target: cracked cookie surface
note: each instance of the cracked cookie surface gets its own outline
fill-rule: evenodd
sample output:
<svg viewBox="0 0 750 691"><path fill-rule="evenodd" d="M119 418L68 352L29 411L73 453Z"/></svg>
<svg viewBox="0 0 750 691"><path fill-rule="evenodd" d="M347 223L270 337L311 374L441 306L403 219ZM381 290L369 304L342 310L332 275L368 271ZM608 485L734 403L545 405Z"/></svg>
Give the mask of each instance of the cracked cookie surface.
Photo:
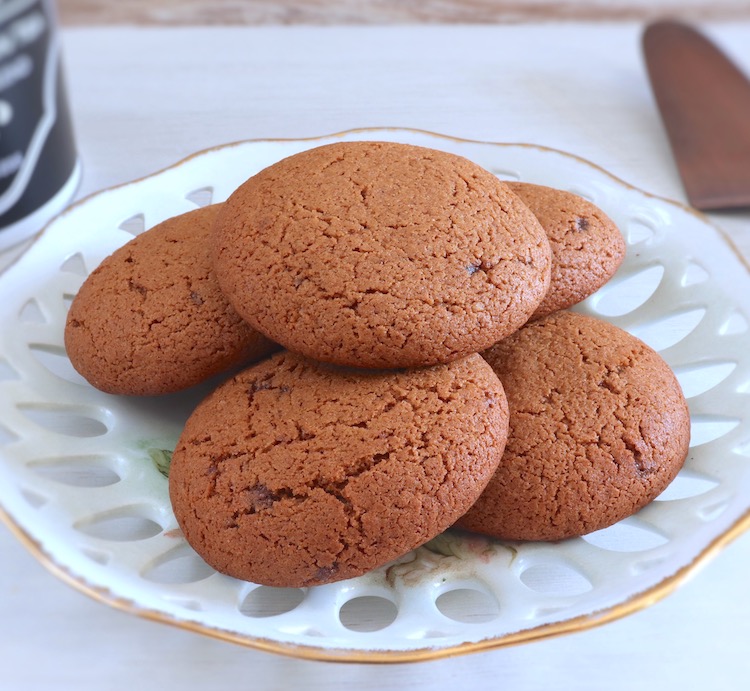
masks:
<svg viewBox="0 0 750 691"><path fill-rule="evenodd" d="M462 527L504 539L553 540L586 534L618 522L649 503L670 483L684 463L688 450L690 431L689 411L677 380L661 356L639 340L607 322L572 312L562 311L533 321L483 354L505 387L510 413L510 428L506 449L498 469L479 500L459 522Z"/></svg>
<svg viewBox="0 0 750 691"><path fill-rule="evenodd" d="M566 309L580 302L600 288L615 274L625 257L626 245L619 228L602 210L584 198L566 191L524 182L507 182L508 186L527 205L537 218L547 234L552 252L552 265L551 278L548 292L533 314L534 319L558 310Z"/></svg>
<svg viewBox="0 0 750 691"><path fill-rule="evenodd" d="M249 363L279 348L243 321L220 292L210 259L212 226L220 205L205 207L168 219L135 237L108 257L88 276L71 304L65 327L65 347L73 366L93 386L108 393L134 395L155 395L179 391L244 362Z"/></svg>
<svg viewBox="0 0 750 691"><path fill-rule="evenodd" d="M372 142L337 142L288 157L253 176L231 195L219 216L214 264L222 289L242 317L274 341L312 358L343 365L376 368L419 366L446 362L484 349L524 324L547 292L552 255L546 234L531 211L492 174L462 157L412 145Z"/></svg>
<svg viewBox="0 0 750 691"><path fill-rule="evenodd" d="M478 497L498 464L507 436L507 404L501 383L479 354L426 369L397 371L354 370L318 363L285 350L235 376L210 395L188 420L171 462L169 485L173 509L186 539L205 561L219 571L241 579L272 586L301 587L358 576L410 551L449 527Z"/></svg>

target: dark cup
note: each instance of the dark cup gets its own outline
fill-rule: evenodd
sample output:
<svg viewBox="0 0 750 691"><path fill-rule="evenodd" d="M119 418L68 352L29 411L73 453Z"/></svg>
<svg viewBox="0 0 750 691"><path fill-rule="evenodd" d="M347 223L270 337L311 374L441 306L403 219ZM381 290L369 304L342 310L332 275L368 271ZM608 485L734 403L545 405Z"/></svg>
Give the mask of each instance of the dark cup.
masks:
<svg viewBox="0 0 750 691"><path fill-rule="evenodd" d="M80 166L76 151L62 70L55 9L51 0L12 0L0 4L0 250L10 247L38 232L50 218L63 209L75 193L80 177Z"/></svg>

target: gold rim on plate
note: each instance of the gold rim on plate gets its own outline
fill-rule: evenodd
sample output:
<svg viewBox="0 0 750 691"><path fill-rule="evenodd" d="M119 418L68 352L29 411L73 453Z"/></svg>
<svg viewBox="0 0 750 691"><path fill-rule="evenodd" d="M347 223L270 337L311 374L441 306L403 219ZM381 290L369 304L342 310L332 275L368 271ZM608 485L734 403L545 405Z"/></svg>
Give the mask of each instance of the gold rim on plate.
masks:
<svg viewBox="0 0 750 691"><path fill-rule="evenodd" d="M453 645L404 649L355 649L306 645L250 636L197 622L181 620L164 612L141 606L138 602L119 596L106 587L91 583L56 560L43 548L42 543L20 525L5 508L0 506L0 518L26 549L56 577L97 601L141 617L251 648L309 660L367 663L406 662L431 660L531 642L597 627L641 610L664 598L692 576L727 545L750 528L750 508L725 531L714 538L686 564L652 586L613 605L579 616L541 624L532 628L476 641L468 641ZM582 158L559 150L532 144L506 144L478 141L440 135L422 130L398 128L368 128L303 139L263 139L240 141L199 151L172 165L139 179L96 192L78 201L56 218L64 217L100 195L125 188L181 167L186 163L206 154L252 143L317 142L344 137L373 138L385 132L415 134L439 140L483 146L527 148L564 157L597 171L619 186L692 215L702 223L712 227L746 271L750 266L730 237L701 213L683 204L647 193L619 179L598 166ZM45 235L48 225L32 243L32 247Z"/></svg>

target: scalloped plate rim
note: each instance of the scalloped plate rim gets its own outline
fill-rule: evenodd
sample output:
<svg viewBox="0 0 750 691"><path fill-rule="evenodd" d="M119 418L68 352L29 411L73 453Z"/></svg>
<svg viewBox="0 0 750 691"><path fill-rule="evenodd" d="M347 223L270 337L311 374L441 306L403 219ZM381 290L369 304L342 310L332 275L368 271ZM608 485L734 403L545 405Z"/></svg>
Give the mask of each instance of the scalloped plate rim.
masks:
<svg viewBox="0 0 750 691"><path fill-rule="evenodd" d="M717 536L688 564L681 567L670 577L617 605L585 616L546 624L508 635L446 647L427 647L402 650L332 648L300 645L246 636L229 631L211 628L199 623L178 619L164 613L140 608L138 603L117 596L73 573L46 553L41 543L12 517L4 508L0 507L0 516L25 547L53 573L81 591L110 605L144 617L248 646L303 658L338 661L377 662L396 662L431 659L537 640L602 624L647 606L668 594L724 546L750 528L750 509L732 524L730 528ZM703 224L712 227L747 271L748 263L731 240L721 229L702 214L680 203L642 191L583 158L558 150L535 144L518 144L478 141L407 128L362 128L332 134L300 139L255 139L239 141L202 150L144 177L92 193L74 204L50 222L21 257L5 271L16 270L15 264L23 264L36 245L45 238L61 217L66 217L82 205L108 194L150 180L212 152L253 143L298 142L314 143L349 136L361 137L386 132L392 135L416 133L429 138L497 147L526 147L572 159L605 175L616 184L690 214Z"/></svg>

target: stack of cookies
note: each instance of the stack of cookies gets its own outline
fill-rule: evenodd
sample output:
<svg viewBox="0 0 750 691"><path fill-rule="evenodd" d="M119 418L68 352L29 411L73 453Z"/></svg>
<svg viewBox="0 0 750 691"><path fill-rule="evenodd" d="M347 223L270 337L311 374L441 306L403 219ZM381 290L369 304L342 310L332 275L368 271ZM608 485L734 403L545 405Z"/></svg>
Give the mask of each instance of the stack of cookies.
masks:
<svg viewBox="0 0 750 691"><path fill-rule="evenodd" d="M93 386L118 395L152 395L177 391L233 368L245 367L210 393L189 418L173 455L169 480L172 507L187 541L214 568L233 577L268 585L302 587L353 577L391 561L454 525L506 540L558 540L595 531L628 516L655 498L675 476L687 456L690 417L680 387L665 361L643 343L609 323L566 310L605 284L620 265L626 248L618 229L600 209L573 194L527 183L506 183L463 157L420 147L384 142L342 142L309 150L278 162L244 182L225 202L168 220L142 234L107 258L88 278L71 306L64 336L71 363Z"/></svg>

